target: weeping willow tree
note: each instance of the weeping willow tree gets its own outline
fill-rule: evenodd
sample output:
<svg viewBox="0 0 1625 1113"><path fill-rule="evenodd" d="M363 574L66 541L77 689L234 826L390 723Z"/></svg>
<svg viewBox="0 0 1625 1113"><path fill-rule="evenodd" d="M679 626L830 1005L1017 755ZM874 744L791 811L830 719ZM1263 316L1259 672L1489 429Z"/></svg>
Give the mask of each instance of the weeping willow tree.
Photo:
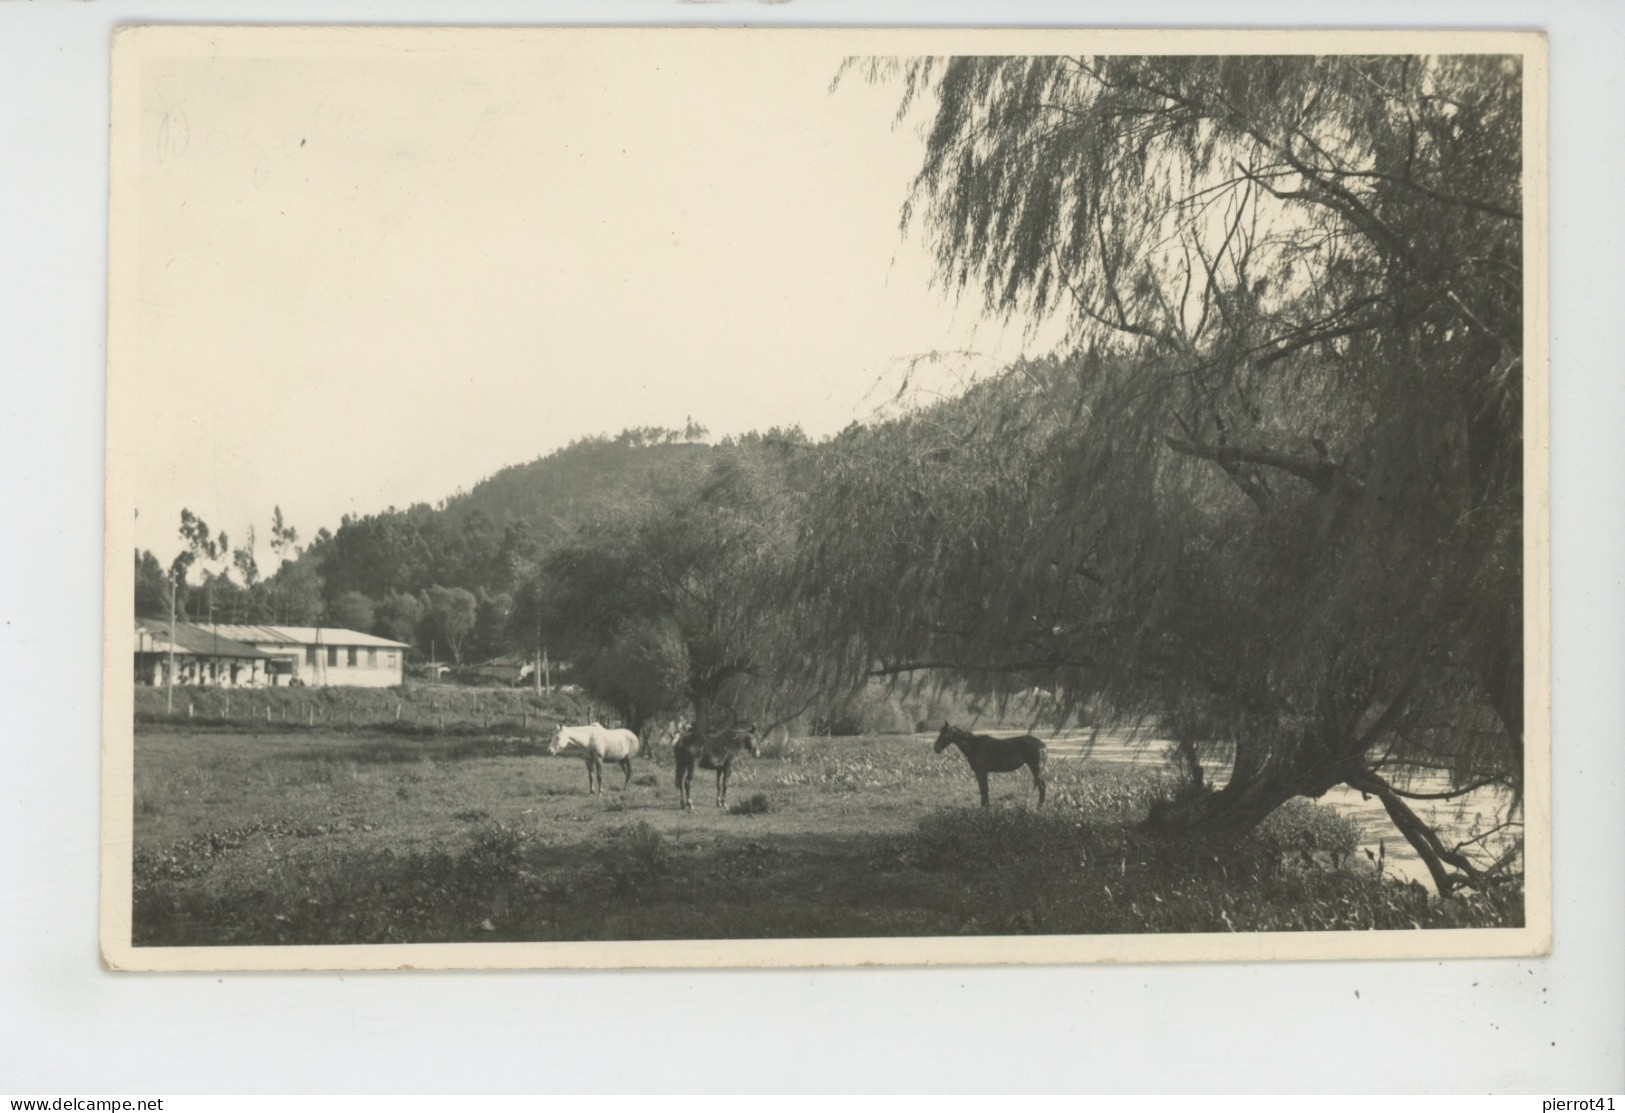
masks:
<svg viewBox="0 0 1625 1113"><path fill-rule="evenodd" d="M832 446L802 567L807 621L827 650L830 675L938 670L1000 692L1045 679L1071 704L1126 723L1149 715L1188 752L1228 759L1227 783L1161 815L1169 825L1235 838L1287 799L1344 784L1378 797L1445 893L1513 872L1516 853L1492 860L1441 840L1408 802L1497 783L1522 799L1522 414L1521 75L1516 58L1476 57L954 58L866 64L868 78L901 82L903 116L926 109L925 156L902 220L932 243L943 284L1012 319L1064 314L1073 326L1076 356L1018 367L964 396L881 428L850 431ZM1447 775L1444 790L1410 791L1422 773Z"/></svg>

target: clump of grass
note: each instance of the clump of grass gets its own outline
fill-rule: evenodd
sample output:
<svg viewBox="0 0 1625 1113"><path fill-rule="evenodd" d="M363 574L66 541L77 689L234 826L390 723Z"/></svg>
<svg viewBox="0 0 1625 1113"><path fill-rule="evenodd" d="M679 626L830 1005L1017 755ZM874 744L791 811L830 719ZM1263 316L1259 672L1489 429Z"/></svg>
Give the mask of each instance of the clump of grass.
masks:
<svg viewBox="0 0 1625 1113"><path fill-rule="evenodd" d="M508 876L518 869L527 834L519 826L503 823L496 823L478 830L468 851L461 856L462 864L474 871Z"/></svg>
<svg viewBox="0 0 1625 1113"><path fill-rule="evenodd" d="M770 809L770 801L766 794L758 792L753 794L745 800L729 806L729 814L742 815L754 815L767 813Z"/></svg>
<svg viewBox="0 0 1625 1113"><path fill-rule="evenodd" d="M995 807L975 808L975 782L958 754L935 755L927 739L797 740L755 769L756 784L739 784L735 812L753 807L750 789L768 787L772 813L747 824L723 823L700 837L691 822L648 809L649 789L607 798L586 798L575 765L521 761L527 750L509 740L346 735L221 740L198 732L137 735L134 941L139 945L320 944L564 939L757 937L1391 929L1517 925L1524 917L1518 883L1442 901L1417 884L1395 882L1343 857L1354 827L1339 814L1304 800L1287 805L1250 838L1228 847L1142 829L1152 800L1176 786L1166 771L1056 757L1050 762L1048 799L1041 809L1024 773L995 778ZM890 798L865 799L867 784L832 794L831 784L871 763ZM925 822L901 830L893 802ZM777 777L791 774L807 778L788 788ZM881 831L868 816L892 820Z"/></svg>

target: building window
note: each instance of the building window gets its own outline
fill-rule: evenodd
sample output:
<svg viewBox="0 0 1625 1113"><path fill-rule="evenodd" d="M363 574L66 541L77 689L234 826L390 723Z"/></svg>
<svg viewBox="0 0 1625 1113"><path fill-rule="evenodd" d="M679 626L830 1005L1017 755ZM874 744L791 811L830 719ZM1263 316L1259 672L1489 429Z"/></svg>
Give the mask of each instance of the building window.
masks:
<svg viewBox="0 0 1625 1113"><path fill-rule="evenodd" d="M367 665L372 668L376 668L378 664L378 652L376 648L368 648L367 653Z"/></svg>
<svg viewBox="0 0 1625 1113"><path fill-rule="evenodd" d="M386 651L385 662L387 667L393 668L397 665L396 656L396 651L392 649Z"/></svg>
<svg viewBox="0 0 1625 1113"><path fill-rule="evenodd" d="M327 663L329 667L336 667L338 664L338 646L329 646L327 652Z"/></svg>
<svg viewBox="0 0 1625 1113"><path fill-rule="evenodd" d="M356 667L358 663L358 647L352 646L347 647L347 667Z"/></svg>
<svg viewBox="0 0 1625 1113"><path fill-rule="evenodd" d="M307 667L314 669L317 664L317 646L305 646L305 662Z"/></svg>

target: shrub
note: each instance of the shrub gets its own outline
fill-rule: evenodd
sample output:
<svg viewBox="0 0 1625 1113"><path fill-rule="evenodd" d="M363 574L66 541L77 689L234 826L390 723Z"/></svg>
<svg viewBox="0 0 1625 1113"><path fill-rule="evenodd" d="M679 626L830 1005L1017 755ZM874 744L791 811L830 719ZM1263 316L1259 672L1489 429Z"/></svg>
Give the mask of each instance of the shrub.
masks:
<svg viewBox="0 0 1625 1113"><path fill-rule="evenodd" d="M645 820L616 829L611 839L608 850L608 871L617 892L623 893L635 887L654 881L664 874L670 866L671 856L664 837Z"/></svg>
<svg viewBox="0 0 1625 1113"><path fill-rule="evenodd" d="M1360 829L1357 823L1331 808L1300 797L1288 801L1269 816L1254 835L1288 854L1300 851L1310 854L1321 852L1328 855L1334 868L1341 868L1343 862L1356 853L1360 838Z"/></svg>

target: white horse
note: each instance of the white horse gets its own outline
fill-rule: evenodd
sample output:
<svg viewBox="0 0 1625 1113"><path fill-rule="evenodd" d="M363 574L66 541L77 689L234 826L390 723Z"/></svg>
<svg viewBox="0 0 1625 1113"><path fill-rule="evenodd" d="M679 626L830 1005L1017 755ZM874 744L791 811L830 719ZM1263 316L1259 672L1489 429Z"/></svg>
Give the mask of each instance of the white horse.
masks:
<svg viewBox="0 0 1625 1113"><path fill-rule="evenodd" d="M621 729L608 729L596 722L585 726L567 727L561 724L556 728L547 750L548 755L556 755L567 750L579 750L586 763L589 780L589 794L602 793L602 765L607 762L619 764L624 772L623 792L629 784L632 774L632 760L639 750L639 740L632 731Z"/></svg>

